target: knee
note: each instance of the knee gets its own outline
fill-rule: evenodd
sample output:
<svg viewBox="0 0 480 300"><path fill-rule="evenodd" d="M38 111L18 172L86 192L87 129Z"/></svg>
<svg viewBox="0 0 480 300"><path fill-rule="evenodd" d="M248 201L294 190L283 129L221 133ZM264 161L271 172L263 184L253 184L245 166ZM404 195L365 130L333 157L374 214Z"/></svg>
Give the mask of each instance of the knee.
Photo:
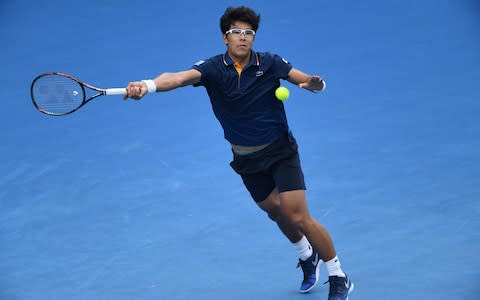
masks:
<svg viewBox="0 0 480 300"><path fill-rule="evenodd" d="M264 210L272 221L277 222L282 218L282 214L281 210L280 199L276 190L274 190L269 196L268 198L259 204L259 205L263 211Z"/></svg>
<svg viewBox="0 0 480 300"><path fill-rule="evenodd" d="M275 222L279 222L280 221L282 217L279 208L278 210L274 210L267 212L268 217L273 221Z"/></svg>
<svg viewBox="0 0 480 300"><path fill-rule="evenodd" d="M311 220L309 216L305 214L297 213L288 213L290 214L285 214L284 216L288 221L290 223L300 230L300 231L304 232L305 230L309 225Z"/></svg>

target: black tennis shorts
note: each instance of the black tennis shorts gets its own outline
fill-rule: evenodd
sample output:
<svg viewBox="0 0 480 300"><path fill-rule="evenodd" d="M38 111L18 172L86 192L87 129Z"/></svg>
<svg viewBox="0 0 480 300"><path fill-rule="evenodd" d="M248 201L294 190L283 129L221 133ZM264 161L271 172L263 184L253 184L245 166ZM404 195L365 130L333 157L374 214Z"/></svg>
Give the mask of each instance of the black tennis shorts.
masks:
<svg viewBox="0 0 480 300"><path fill-rule="evenodd" d="M244 155L240 155L233 152L233 160L230 164L233 169L240 175L247 189L250 193L255 202L260 202L266 199L274 189L275 187L281 192L296 190L305 190L306 188L300 162L298 151L298 146L295 139L291 133L282 136L265 148L253 153Z"/></svg>

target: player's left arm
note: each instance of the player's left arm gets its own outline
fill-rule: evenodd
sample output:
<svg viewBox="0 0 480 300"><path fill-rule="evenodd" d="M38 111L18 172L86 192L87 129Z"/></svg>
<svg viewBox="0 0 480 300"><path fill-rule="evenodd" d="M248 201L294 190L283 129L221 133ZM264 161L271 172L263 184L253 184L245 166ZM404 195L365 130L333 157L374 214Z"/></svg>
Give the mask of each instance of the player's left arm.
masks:
<svg viewBox="0 0 480 300"><path fill-rule="evenodd" d="M309 75L297 69L293 68L289 71L287 80L292 83L302 88L309 90L313 92L319 92L325 89L326 85L325 81L321 77L317 75Z"/></svg>

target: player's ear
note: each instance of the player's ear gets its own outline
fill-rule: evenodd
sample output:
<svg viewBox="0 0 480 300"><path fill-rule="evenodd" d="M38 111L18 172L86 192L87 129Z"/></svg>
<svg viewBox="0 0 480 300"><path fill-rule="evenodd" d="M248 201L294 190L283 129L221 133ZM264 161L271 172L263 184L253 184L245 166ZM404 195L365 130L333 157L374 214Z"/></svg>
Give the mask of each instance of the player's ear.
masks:
<svg viewBox="0 0 480 300"><path fill-rule="evenodd" d="M227 35L224 34L223 36L223 40L225 45L228 46L228 42Z"/></svg>

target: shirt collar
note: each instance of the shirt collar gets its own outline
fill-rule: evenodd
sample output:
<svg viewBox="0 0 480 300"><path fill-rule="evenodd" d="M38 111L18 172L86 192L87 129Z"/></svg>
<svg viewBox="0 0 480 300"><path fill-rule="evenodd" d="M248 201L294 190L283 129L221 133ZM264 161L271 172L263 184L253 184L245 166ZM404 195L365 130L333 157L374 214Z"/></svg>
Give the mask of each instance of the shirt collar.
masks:
<svg viewBox="0 0 480 300"><path fill-rule="evenodd" d="M259 57L257 53L252 50L251 49L251 54L249 63L244 67L244 69L248 67L253 64L254 64L257 66L259 66ZM225 66L229 66L234 64L234 63L233 59L229 56L228 51L223 55L223 62Z"/></svg>

